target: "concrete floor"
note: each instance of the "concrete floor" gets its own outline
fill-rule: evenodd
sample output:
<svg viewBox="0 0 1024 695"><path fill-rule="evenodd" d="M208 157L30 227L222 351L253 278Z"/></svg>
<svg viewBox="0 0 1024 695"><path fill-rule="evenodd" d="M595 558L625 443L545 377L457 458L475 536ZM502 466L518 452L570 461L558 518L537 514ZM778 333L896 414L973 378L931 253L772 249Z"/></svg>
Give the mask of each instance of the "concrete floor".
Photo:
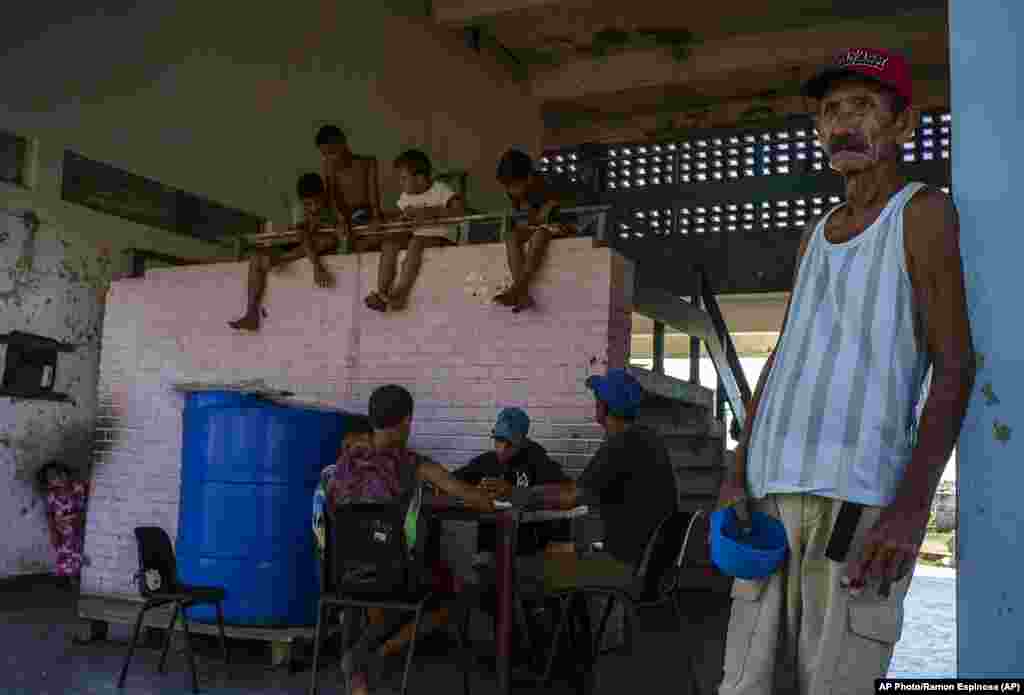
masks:
<svg viewBox="0 0 1024 695"><path fill-rule="evenodd" d="M172 649L167 676L155 673L160 651L151 646L138 649L124 691L117 691L115 683L130 635L129 626L111 625L107 641L76 645L71 639L83 626L76 614L76 595L60 588L50 578L28 578L0 583L0 641L6 654L0 658L0 692L4 695L62 695L122 692L126 695L169 695L189 692L186 661L179 641ZM721 675L723 639L728 616L728 595L697 592L688 595L687 629L680 632L668 609L657 609L641 615L633 656L608 655L598 663L596 693L622 693L639 688L646 695L689 695L692 691L686 665L693 653L699 694L710 695ZM226 667L217 656L216 643L200 637L197 646L201 691L221 695L249 693L282 694L308 693L310 681L309 668L291 675L285 667L270 668L269 650L265 644L233 641L229 644L233 663ZM410 692L461 693L459 672L445 657L443 640L436 639L418 650L410 680ZM473 695L496 693L494 675L481 665L470 678ZM337 680L336 658L329 657L321 672L321 693L342 693ZM398 677L387 680L378 692L397 692ZM556 683L546 692L565 693L572 692L566 683ZM540 692L525 685L516 688L515 692ZM487 651L487 643L474 645L478 651Z"/></svg>

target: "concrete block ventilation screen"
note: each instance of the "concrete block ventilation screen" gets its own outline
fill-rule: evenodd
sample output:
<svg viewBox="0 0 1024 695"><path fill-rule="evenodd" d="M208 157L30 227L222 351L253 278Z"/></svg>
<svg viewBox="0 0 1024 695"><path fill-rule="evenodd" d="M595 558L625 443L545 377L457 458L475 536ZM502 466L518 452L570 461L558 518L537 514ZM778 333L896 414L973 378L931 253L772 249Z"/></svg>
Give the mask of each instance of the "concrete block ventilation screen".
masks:
<svg viewBox="0 0 1024 695"><path fill-rule="evenodd" d="M615 204L614 230L619 239L698 238L729 232L771 232L803 229L808 219L843 201L841 181L828 170L827 159L810 118L795 118L777 125L703 131L685 139L592 147L587 157L579 147L547 152L538 164L543 175L562 184L583 185L581 172L592 168L599 172L592 193L603 203ZM949 112L925 112L911 140L905 144L903 159L909 175L950 191L949 172L951 117Z"/></svg>

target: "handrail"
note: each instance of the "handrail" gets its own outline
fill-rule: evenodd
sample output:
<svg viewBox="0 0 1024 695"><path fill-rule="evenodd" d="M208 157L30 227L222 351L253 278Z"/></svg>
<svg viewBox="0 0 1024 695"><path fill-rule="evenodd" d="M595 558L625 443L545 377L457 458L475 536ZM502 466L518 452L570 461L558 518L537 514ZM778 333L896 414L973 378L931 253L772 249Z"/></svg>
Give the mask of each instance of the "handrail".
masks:
<svg viewBox="0 0 1024 695"><path fill-rule="evenodd" d="M734 416L733 423L742 429L746 421L746 407L750 399L750 390L730 336L703 268L697 268L701 280L704 309L699 308L668 291L643 285L638 278L634 293L633 304L637 312L703 341L707 349Z"/></svg>
<svg viewBox="0 0 1024 695"><path fill-rule="evenodd" d="M700 279L702 301L716 334L720 348L719 359L713 359L713 363L723 386L733 411L734 419L740 429L746 424L746 406L752 398L752 394L730 334L726 325L705 268L701 265L697 267Z"/></svg>
<svg viewBox="0 0 1024 695"><path fill-rule="evenodd" d="M183 258L139 248L130 248L123 251L130 259L129 277L141 277L145 271L145 260L150 259L173 265L191 265L224 262L224 259L209 259L199 260ZM259 233L234 237L236 262L244 257L242 252L245 247L258 247L299 242L299 231L292 228L282 232ZM426 224L434 225L455 224L469 224L473 222L495 220L516 220L525 219L529 213L525 211L506 211L502 212L473 214L429 220ZM608 205L590 205L562 209L562 213L571 216L597 215L598 219L594 233L595 241L602 242L607 241L607 216L614 206ZM380 229L390 229L393 234L407 229L413 224L404 220L380 224ZM354 228L356 232L364 235L373 228L369 225L361 225ZM325 233L336 233L336 228L320 228Z"/></svg>
<svg viewBox="0 0 1024 695"><path fill-rule="evenodd" d="M359 225L352 228L356 236L376 235L380 233L391 234L403 233L416 226L441 226L466 224L474 222L499 221L506 223L506 221L527 219L528 211L504 211L497 212L433 218L422 221L399 220L379 223L378 225ZM264 232L243 236L245 243L253 246L270 245L298 240L300 235L300 228L290 225L285 232ZM562 214L581 215L606 213L612 209L612 205L594 205L562 209ZM337 233L337 227L321 227L320 231L328 233Z"/></svg>

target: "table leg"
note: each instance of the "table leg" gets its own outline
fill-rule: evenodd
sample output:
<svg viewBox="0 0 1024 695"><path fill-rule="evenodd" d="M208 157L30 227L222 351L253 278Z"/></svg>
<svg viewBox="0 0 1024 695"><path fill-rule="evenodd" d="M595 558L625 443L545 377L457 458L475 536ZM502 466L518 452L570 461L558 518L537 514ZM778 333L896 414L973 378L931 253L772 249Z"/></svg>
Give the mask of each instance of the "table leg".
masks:
<svg viewBox="0 0 1024 695"><path fill-rule="evenodd" d="M497 522L497 533L495 553L496 585L496 668L499 692L503 695L510 693L511 687L511 661L513 610L513 569L518 522L518 515L513 512L506 512L499 515Z"/></svg>

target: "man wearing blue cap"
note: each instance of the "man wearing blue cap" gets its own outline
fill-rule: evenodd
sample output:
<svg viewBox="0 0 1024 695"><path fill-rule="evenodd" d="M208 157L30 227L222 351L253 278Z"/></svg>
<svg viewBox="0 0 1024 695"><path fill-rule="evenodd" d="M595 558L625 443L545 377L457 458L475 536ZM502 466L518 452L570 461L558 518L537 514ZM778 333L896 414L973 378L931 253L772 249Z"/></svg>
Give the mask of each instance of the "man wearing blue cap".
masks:
<svg viewBox="0 0 1024 695"><path fill-rule="evenodd" d="M578 479L561 484L514 490L508 499L515 504L570 508L583 504L598 504L604 525L604 552L585 558L578 558L574 555L559 555L546 564L545 577L551 588L562 588L568 584L586 583L587 576L595 575L602 583L619 578L628 582L651 533L658 523L678 507L675 477L664 442L655 431L636 422L644 395L643 388L635 378L624 369L612 369L604 376L591 376L585 384L595 395L595 419L605 430L607 438Z"/></svg>

